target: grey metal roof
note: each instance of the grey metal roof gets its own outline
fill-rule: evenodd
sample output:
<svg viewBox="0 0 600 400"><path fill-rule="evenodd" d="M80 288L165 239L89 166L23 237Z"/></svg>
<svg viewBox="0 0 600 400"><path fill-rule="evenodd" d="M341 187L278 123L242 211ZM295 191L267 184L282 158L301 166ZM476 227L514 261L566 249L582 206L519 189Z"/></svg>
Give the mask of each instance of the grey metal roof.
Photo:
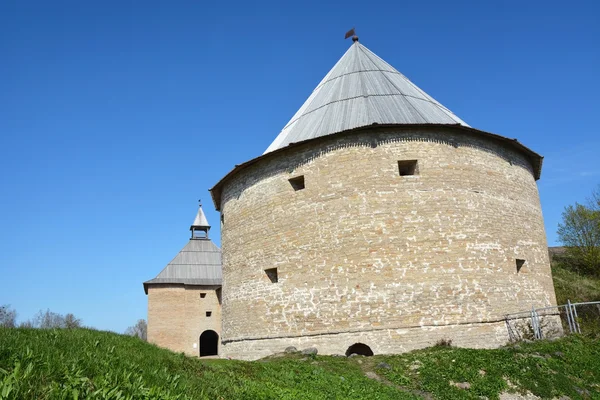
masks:
<svg viewBox="0 0 600 400"><path fill-rule="evenodd" d="M210 239L191 239L186 245L177 255L154 279L144 282L144 289L147 295L148 285L153 284L170 283L194 285L208 285L210 286L222 284L221 257L221 251Z"/></svg>
<svg viewBox="0 0 600 400"><path fill-rule="evenodd" d="M266 153L285 147L291 143L295 143L351 129L377 124L458 124L468 127L466 123L411 82L403 75L360 43L356 41L329 72L265 152Z"/></svg>
<svg viewBox="0 0 600 400"><path fill-rule="evenodd" d="M191 227L198 228L210 228L210 226L204 213L201 206L200 205L197 214Z"/></svg>

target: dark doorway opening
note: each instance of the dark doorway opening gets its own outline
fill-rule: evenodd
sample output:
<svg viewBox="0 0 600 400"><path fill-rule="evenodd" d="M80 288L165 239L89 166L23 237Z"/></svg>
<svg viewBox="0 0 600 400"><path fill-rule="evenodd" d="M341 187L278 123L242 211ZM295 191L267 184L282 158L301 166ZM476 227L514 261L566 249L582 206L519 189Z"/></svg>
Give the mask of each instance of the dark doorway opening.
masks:
<svg viewBox="0 0 600 400"><path fill-rule="evenodd" d="M200 342L200 357L207 356L211 356L218 355L218 344L219 336L215 331L211 330L207 330L202 333L199 340Z"/></svg>
<svg viewBox="0 0 600 400"><path fill-rule="evenodd" d="M374 354L370 347L362 343L355 343L347 349L346 354L346 356L351 356L349 355L356 354L366 356L373 356Z"/></svg>

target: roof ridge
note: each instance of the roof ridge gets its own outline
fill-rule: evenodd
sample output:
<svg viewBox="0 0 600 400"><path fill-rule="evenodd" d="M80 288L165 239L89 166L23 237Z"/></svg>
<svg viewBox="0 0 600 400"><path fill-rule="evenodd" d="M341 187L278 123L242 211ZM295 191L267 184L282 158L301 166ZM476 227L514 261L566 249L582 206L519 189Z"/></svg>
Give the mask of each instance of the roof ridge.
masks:
<svg viewBox="0 0 600 400"><path fill-rule="evenodd" d="M401 93L403 93L402 91L387 75L383 74L383 75L388 82ZM426 121L426 119L419 110L415 106L415 105L410 102L408 102L415 111L422 119ZM372 60L367 52L365 52L366 57Z"/></svg>

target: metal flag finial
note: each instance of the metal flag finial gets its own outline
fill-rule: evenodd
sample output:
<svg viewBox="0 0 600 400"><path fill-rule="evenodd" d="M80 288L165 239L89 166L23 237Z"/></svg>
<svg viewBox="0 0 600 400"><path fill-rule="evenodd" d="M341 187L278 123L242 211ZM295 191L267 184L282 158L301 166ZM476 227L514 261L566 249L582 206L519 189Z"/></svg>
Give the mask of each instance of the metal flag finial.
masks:
<svg viewBox="0 0 600 400"><path fill-rule="evenodd" d="M198 201L199 203L199 207L202 207L202 203L200 198Z"/></svg>
<svg viewBox="0 0 600 400"><path fill-rule="evenodd" d="M355 33L355 28L353 27L352 29L347 32L346 31L345 38L346 39L352 36L353 43L358 41L358 37Z"/></svg>

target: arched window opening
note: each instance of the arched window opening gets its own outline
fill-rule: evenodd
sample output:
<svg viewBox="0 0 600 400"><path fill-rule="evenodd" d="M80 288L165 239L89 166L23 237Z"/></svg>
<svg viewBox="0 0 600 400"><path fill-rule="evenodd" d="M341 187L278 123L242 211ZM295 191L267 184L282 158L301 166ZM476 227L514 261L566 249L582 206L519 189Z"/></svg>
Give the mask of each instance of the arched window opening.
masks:
<svg viewBox="0 0 600 400"><path fill-rule="evenodd" d="M211 330L205 330L200 336L199 342L200 342L199 350L200 352L200 357L209 356L213 356L218 355L218 347L219 335L215 331Z"/></svg>
<svg viewBox="0 0 600 400"><path fill-rule="evenodd" d="M348 348L346 352L346 356L349 356L353 354L361 355L366 356L373 356L374 354L370 347L365 344L361 343L355 343Z"/></svg>

